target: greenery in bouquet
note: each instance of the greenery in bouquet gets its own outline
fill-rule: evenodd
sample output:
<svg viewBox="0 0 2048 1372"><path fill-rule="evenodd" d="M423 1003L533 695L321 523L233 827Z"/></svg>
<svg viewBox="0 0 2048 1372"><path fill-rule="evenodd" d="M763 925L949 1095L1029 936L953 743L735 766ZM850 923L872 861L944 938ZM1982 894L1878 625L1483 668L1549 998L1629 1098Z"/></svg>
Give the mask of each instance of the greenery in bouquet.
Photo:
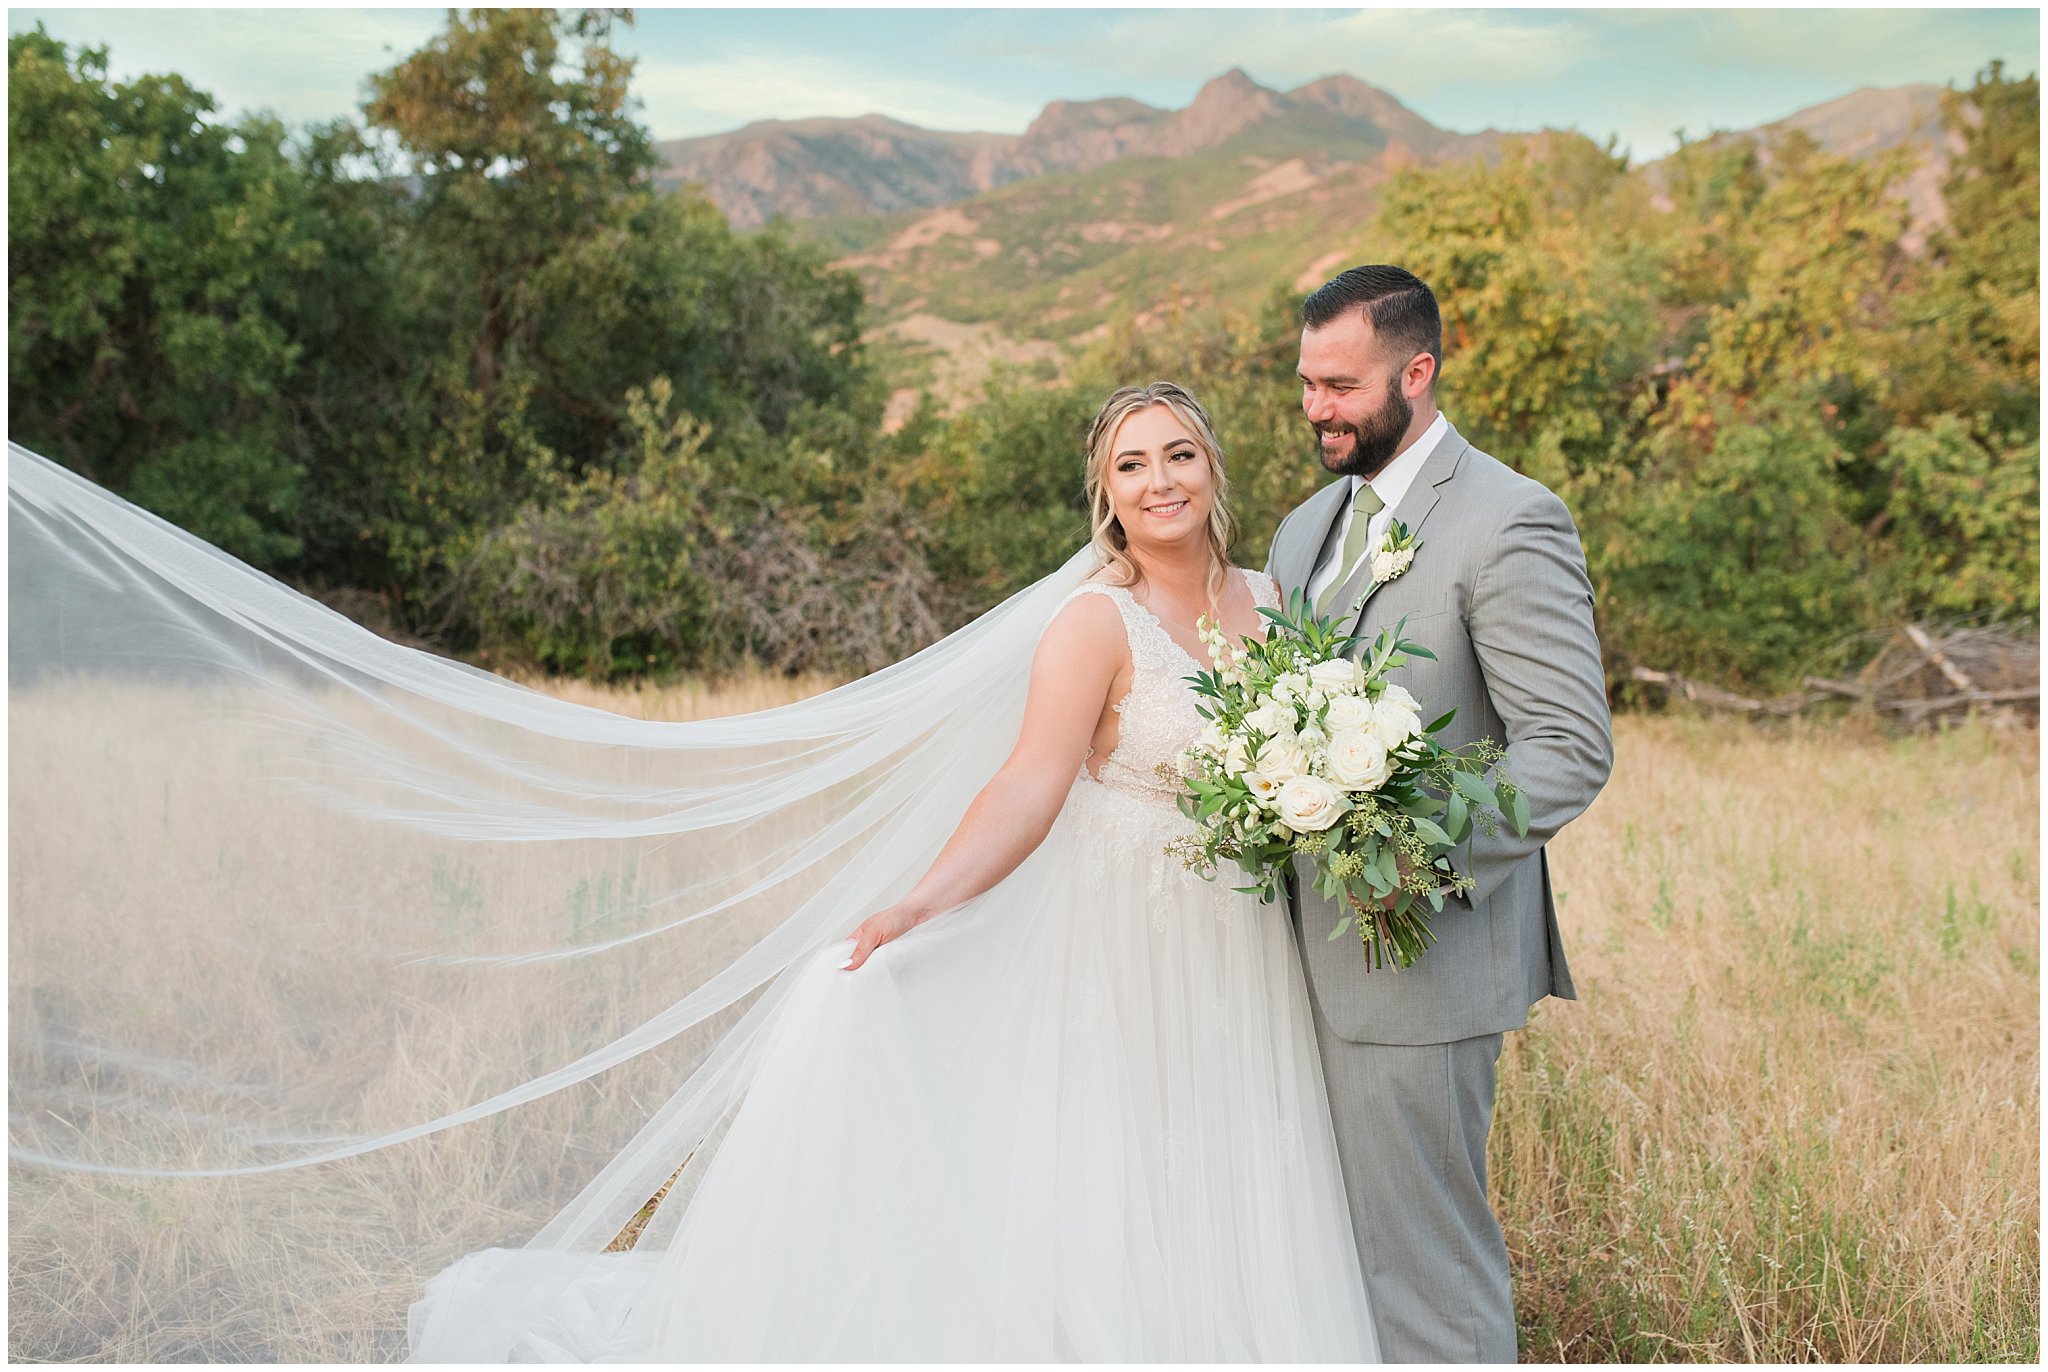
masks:
<svg viewBox="0 0 2048 1372"><path fill-rule="evenodd" d="M1300 590L1282 608L1260 608L1270 625L1265 639L1232 647L1213 621L1200 624L1213 669L1191 677L1207 725L1181 757L1182 809L1200 827L1169 847L1192 868L1213 880L1220 861L1234 861L1256 884L1235 888L1275 900L1297 856L1312 862L1315 887L1348 910L1329 938L1357 929L1368 969L1412 966L1434 940L1428 915L1442 910L1445 896L1470 890L1473 880L1451 861L1478 825L1491 833L1501 818L1526 834L1528 802L1500 766L1504 749L1490 738L1452 749L1437 740L1454 711L1423 725L1420 702L1388 676L1408 660L1435 656L1403 635L1406 620L1382 631L1358 658L1346 654L1361 639L1338 632L1338 620L1316 616Z"/></svg>

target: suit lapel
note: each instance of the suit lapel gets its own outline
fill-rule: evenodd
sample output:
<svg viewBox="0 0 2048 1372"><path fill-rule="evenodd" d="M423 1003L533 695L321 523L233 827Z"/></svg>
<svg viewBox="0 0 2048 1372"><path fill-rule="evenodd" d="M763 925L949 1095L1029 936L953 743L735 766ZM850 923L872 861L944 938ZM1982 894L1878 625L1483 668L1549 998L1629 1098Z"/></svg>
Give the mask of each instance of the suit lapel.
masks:
<svg viewBox="0 0 2048 1372"><path fill-rule="evenodd" d="M1275 575L1284 595L1306 586L1328 541L1329 534L1344 506L1344 496L1349 487L1348 478L1341 478L1313 494L1304 504L1297 522L1301 527L1301 533L1275 549Z"/></svg>
<svg viewBox="0 0 2048 1372"><path fill-rule="evenodd" d="M1423 527L1443 494L1443 489L1455 476L1470 445L1453 427L1447 425L1445 434L1427 458L1394 512L1394 520L1406 526L1408 533L1418 542L1415 557L1404 577L1414 576L1417 568L1429 554L1422 540ZM1347 632L1359 635L1371 597L1365 593L1372 586L1369 557L1362 563L1343 591L1352 601L1365 594L1365 599Z"/></svg>

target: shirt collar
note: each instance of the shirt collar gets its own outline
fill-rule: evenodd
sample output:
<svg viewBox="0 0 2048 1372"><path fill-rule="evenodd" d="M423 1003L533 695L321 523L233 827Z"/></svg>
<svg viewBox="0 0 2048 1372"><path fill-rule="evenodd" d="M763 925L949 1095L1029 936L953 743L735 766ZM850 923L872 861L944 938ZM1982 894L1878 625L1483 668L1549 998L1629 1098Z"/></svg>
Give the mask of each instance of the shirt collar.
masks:
<svg viewBox="0 0 2048 1372"><path fill-rule="evenodd" d="M1446 417L1440 410L1433 421L1416 440L1398 453L1370 482L1386 509L1394 509L1405 495L1428 456L1446 435L1449 425ZM1353 474L1348 495L1355 501L1359 485L1367 479Z"/></svg>

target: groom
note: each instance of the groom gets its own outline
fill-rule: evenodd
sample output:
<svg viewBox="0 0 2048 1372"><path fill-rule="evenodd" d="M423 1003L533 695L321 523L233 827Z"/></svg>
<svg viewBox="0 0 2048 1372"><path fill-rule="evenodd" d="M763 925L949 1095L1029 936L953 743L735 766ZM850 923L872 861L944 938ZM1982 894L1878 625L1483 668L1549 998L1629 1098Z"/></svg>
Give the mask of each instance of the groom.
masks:
<svg viewBox="0 0 2048 1372"><path fill-rule="evenodd" d="M1488 735L1508 747L1504 767L1530 803L1528 834L1475 832L1468 862L1475 887L1431 919L1437 942L1413 969L1366 972L1358 937L1325 938L1344 912L1300 879L1291 888L1346 1189L1384 1359L1393 1362L1515 1361L1517 1345L1506 1244L1486 1199L1486 1150L1503 1032L1525 1025L1529 1007L1546 995L1576 998L1556 922L1543 843L1590 804L1608 776L1613 752L1590 584L1576 528L1559 497L1469 444L1435 407L1442 338L1437 300L1426 284L1400 267L1373 264L1344 271L1304 301L1299 373L1323 468L1338 478L1291 512L1275 533L1267 566L1285 594L1304 587L1323 614L1339 613L1365 640L1407 616L1406 635L1436 655L1401 667L1395 677L1420 701L1425 719L1456 708L1442 741L1456 747ZM1396 578L1375 583L1372 562L1399 521L1416 543L1412 564Z"/></svg>

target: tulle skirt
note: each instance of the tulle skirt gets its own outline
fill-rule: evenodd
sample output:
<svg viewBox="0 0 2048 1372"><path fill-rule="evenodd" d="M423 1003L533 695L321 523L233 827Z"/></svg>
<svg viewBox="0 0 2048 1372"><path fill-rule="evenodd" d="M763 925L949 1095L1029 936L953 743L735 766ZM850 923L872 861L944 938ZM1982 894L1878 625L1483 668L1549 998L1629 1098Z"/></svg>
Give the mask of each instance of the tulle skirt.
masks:
<svg viewBox="0 0 2048 1372"><path fill-rule="evenodd" d="M412 1357L424 1361L1375 1361L1376 1347L1334 1147L1298 956L1284 910L1188 873L1162 849L1186 824L1171 806L1080 778L1045 842L995 889L880 949L860 971L844 972L845 942L812 954L753 1054L750 1083L665 1250L597 1254L495 1249L470 1255L433 1279L411 1315Z"/></svg>

